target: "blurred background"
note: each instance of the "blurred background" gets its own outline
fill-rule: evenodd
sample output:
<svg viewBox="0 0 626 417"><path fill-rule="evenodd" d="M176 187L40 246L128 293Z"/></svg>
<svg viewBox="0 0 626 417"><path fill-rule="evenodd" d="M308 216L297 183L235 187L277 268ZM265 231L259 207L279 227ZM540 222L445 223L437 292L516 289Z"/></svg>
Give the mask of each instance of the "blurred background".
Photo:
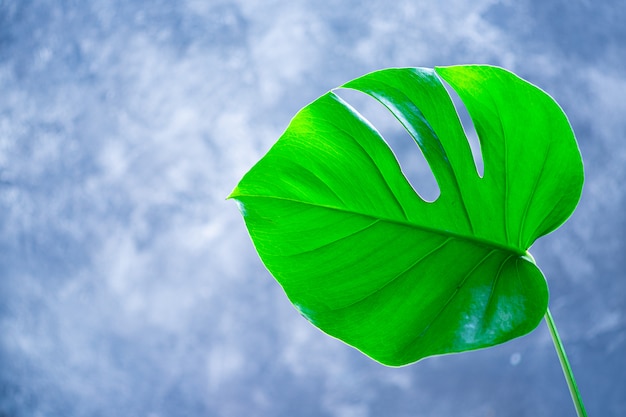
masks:
<svg viewBox="0 0 626 417"><path fill-rule="evenodd" d="M574 416L574 410L545 322L527 336L490 349L428 359L404 368L386 368L314 328L297 313L258 259L234 202L224 200L241 177L274 144L296 111L330 89L367 72L386 67L487 63L506 67L550 93L566 111L575 130L585 162L586 182L579 209L562 228L537 242L531 250L546 275L551 292L551 306L590 416L626 416L626 187L626 4L621 0L531 0L353 1L287 0L91 1L0 0L0 417L47 416L296 416L300 417L449 416ZM381 132L406 139L395 150L416 149L392 120L380 118ZM429 170L417 160L415 166L403 165L414 184Z"/></svg>

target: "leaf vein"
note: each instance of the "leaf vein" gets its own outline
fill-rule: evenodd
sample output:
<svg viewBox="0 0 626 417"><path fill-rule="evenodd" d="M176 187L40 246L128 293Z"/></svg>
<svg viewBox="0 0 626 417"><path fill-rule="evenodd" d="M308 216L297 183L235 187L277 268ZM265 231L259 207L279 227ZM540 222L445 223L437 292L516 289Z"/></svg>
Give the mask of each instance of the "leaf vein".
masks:
<svg viewBox="0 0 626 417"><path fill-rule="evenodd" d="M454 290L450 296L442 306L437 313L429 322L421 333L413 338L411 340L407 345L413 344L423 336L430 328L434 323L443 313L448 307L453 300L458 294L460 290L465 284L469 278L474 272L477 269L493 254L497 251L495 250L491 250L478 262L474 264L472 268L467 272L456 286Z"/></svg>
<svg viewBox="0 0 626 417"><path fill-rule="evenodd" d="M358 140L341 126L335 123L334 120L331 120L332 125L339 130L343 132L345 136L349 137L353 142L357 144L375 167L375 171L380 177L392 196L395 202L403 214L404 218L408 220L408 216L403 205L402 204L391 187L387 179L380 169L378 165L371 155L359 140ZM369 121L355 109L354 109L347 103L337 95L335 95L341 104L345 106L352 111L362 119L368 127L371 127L378 138L382 140L383 144L389 149L389 148L382 136Z"/></svg>
<svg viewBox="0 0 626 417"><path fill-rule="evenodd" d="M312 202L296 200L278 196L258 195L233 195L232 198L265 198L279 200L292 203L307 205L330 210L359 215L381 220L387 222L398 224L418 229L424 232L446 236L458 239L467 242L485 247L489 249L497 249L515 254L520 256L524 256L525 252L516 247L510 246L500 243L483 239L475 235L468 236L450 230L433 228L421 224L413 223L407 220L395 219L382 217L372 214L359 212L345 208L324 205Z"/></svg>
<svg viewBox="0 0 626 417"><path fill-rule="evenodd" d="M420 257L416 260L407 268L397 274L391 279L378 288L363 297L352 302L351 303L336 309L332 309L332 311L338 311L352 307L359 303L364 301L372 297L391 285L422 262L428 258L441 250L446 244L454 238L448 236L441 244L437 246L427 253Z"/></svg>

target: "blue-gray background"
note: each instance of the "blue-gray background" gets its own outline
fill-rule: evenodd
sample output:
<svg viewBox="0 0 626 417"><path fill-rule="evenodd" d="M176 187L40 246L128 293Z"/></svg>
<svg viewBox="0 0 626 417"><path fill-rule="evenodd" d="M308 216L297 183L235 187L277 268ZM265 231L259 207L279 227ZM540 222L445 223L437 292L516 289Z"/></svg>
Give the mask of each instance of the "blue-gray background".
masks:
<svg viewBox="0 0 626 417"><path fill-rule="evenodd" d="M548 91L565 109L579 138L587 175L581 206L563 228L536 243L532 251L549 279L551 306L591 416L626 416L626 270L625 265L626 131L626 4L622 0L328 1L273 0L197 1L0 1L0 417L43 416L325 416L348 417L391 416L571 416L574 412L545 323L528 336L488 350L433 358L402 368L385 368L315 329L299 316L257 258L234 202L224 200L242 175L269 149L298 109L331 88L364 73L385 67L487 63L504 66ZM381 117L381 129L393 137L401 133L396 125ZM418 164L404 168L418 179L428 169ZM408 140L395 151L416 152Z"/></svg>

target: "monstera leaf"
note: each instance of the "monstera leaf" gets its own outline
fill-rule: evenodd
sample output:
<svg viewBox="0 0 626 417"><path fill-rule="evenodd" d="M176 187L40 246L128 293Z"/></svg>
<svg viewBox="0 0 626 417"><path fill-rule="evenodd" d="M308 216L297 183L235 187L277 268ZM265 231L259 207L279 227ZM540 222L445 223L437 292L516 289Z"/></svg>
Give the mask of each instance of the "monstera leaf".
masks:
<svg viewBox="0 0 626 417"><path fill-rule="evenodd" d="M433 203L423 200L408 182L391 150L375 128L332 91L303 108L269 152L246 174L229 197L237 201L254 244L265 266L282 286L292 303L312 324L386 365L401 366L431 355L465 351L495 345L527 333L536 327L547 310L548 290L544 276L527 250L537 238L554 230L570 216L580 197L583 181L582 161L571 127L559 106L545 92L497 66L470 66L388 69L366 75L341 86L366 93L386 106L418 144L435 177L441 193ZM479 175L456 111L441 78L455 90L467 108L478 134L484 163L484 175Z"/></svg>

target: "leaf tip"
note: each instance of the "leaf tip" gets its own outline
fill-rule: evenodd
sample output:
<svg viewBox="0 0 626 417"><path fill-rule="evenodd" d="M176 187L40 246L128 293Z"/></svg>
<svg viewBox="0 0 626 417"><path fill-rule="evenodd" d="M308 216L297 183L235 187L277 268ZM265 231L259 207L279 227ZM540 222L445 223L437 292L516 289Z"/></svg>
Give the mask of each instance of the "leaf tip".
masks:
<svg viewBox="0 0 626 417"><path fill-rule="evenodd" d="M239 190L239 183L230 193L225 199L226 200L235 199L241 194Z"/></svg>

